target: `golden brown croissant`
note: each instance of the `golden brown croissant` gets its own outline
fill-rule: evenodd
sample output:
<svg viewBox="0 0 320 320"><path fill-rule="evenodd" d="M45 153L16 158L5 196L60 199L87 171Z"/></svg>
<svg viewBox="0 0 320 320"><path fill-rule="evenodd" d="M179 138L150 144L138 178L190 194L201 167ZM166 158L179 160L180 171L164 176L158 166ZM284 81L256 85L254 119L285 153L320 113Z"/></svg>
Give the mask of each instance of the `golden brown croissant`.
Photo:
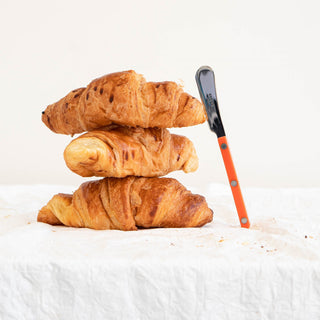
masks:
<svg viewBox="0 0 320 320"><path fill-rule="evenodd" d="M52 224L61 224L74 227L84 227L98 229L135 230L139 227L149 228L154 227L199 227L211 221L213 216L212 210L208 208L205 198L199 195L194 195L176 180L169 178L154 178L128 177L126 178L105 178L100 180L83 183L72 195L60 194L54 196L39 212L37 221Z"/></svg>
<svg viewBox="0 0 320 320"><path fill-rule="evenodd" d="M195 149L192 142L187 137L172 134L166 129L149 128L149 129L126 127L114 125L103 129L91 131L79 137L71 142L66 148L64 152L64 156L66 163L70 170L84 177L92 176L109 177L125 177L129 175L149 177L161 176L173 171L182 169L186 172L194 172L198 167L198 160Z"/></svg>
<svg viewBox="0 0 320 320"><path fill-rule="evenodd" d="M73 91L57 102L47 107L42 116L42 121L53 131L57 133L68 134L74 134L99 128L114 123L134 127L139 126L144 128L153 127L165 128L190 126L202 123L206 120L206 114L203 105L195 98L184 92L180 86L174 82L146 82L142 75L137 74L135 71L130 70L106 75L93 81L85 88L80 88Z"/></svg>

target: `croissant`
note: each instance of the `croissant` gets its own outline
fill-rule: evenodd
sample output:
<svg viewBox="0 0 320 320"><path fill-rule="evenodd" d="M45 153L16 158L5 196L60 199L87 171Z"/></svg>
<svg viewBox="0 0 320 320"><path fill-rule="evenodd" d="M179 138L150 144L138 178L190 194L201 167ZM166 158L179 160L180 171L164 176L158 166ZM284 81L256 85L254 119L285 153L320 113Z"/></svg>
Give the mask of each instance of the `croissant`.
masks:
<svg viewBox="0 0 320 320"><path fill-rule="evenodd" d="M174 82L146 82L143 76L138 74L134 71L130 70L106 75L93 81L85 88L80 88L72 91L68 95L57 102L48 106L42 115L42 121L53 131L57 133L68 134L74 134L92 130L114 123L134 127L139 126L144 128L153 127L165 128L190 126L202 123L206 120L206 114L203 105L195 98L184 92L180 86Z"/></svg>
<svg viewBox="0 0 320 320"><path fill-rule="evenodd" d="M85 227L95 229L135 230L139 227L149 228L154 227L199 227L211 221L214 213L208 207L205 198L199 195L194 195L176 180L171 178L146 178L133 176L125 178L105 178L100 180L83 183L72 195L62 194L55 195L39 212L37 221L57 225L61 224L73 227Z"/></svg>
<svg viewBox="0 0 320 320"><path fill-rule="evenodd" d="M183 170L186 172L194 172L198 167L198 160L195 149L192 142L187 137L172 134L166 129L162 129L152 128L148 129L127 127L118 126L114 125L103 129L91 131L79 137L71 142L66 148L64 152L64 159L69 169L78 174L84 177L92 176L109 177L125 177L129 175L149 177L161 176L175 170Z"/></svg>

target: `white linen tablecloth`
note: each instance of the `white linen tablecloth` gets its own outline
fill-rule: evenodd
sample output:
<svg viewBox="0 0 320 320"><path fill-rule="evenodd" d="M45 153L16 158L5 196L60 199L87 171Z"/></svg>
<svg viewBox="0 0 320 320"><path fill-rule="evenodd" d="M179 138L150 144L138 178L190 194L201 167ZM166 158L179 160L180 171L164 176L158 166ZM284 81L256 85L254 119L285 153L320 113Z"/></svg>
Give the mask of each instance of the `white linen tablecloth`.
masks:
<svg viewBox="0 0 320 320"><path fill-rule="evenodd" d="M44 185L26 186L0 186L0 319L204 319L320 319L320 189L267 189L249 188L243 190L252 227L248 230L239 227L230 189L226 185L211 184L200 189L190 188L193 192L202 193L215 213L213 222L203 228L142 230L129 232L115 231L101 231L52 226L36 222L37 211L56 193L75 191L73 187Z"/></svg>

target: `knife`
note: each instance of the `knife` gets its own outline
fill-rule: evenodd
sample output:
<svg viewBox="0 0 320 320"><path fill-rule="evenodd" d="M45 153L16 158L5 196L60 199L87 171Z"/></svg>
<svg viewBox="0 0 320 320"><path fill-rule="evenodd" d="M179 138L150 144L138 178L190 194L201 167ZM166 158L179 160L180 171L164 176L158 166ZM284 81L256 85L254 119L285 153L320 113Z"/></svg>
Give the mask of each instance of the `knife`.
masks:
<svg viewBox="0 0 320 320"><path fill-rule="evenodd" d="M215 78L213 70L207 66L203 66L198 69L195 77L199 92L207 113L210 130L214 132L217 136L220 149L231 188L241 227L249 228L250 224L245 205L237 176L224 129L219 110L215 82Z"/></svg>

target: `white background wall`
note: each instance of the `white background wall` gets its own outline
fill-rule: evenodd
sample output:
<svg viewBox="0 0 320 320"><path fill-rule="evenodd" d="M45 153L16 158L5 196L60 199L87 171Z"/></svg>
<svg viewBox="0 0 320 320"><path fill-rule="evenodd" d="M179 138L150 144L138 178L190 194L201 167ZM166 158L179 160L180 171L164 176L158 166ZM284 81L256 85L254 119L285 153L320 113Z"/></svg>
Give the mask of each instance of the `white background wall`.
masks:
<svg viewBox="0 0 320 320"><path fill-rule="evenodd" d="M42 1L38 0L18 1L0 0L0 103L1 107L0 128L0 183L37 183L80 184L84 179L75 175L65 167L62 154L71 137L52 133L40 120L41 112L49 104L56 101L73 89L88 84L93 78L112 72L129 69L134 69L151 81L172 80L176 81L183 80L187 92L199 97L194 79L195 71L202 65L209 65L215 69L220 109L240 180L243 186L320 186L319 109L320 41L319 0L274 0L176 1L172 0L154 1L141 0L135 1ZM187 183L201 183L209 181L226 182L226 176L215 137L205 124L201 126L172 130L186 135L195 142L200 160L200 168L195 174L174 174Z"/></svg>

